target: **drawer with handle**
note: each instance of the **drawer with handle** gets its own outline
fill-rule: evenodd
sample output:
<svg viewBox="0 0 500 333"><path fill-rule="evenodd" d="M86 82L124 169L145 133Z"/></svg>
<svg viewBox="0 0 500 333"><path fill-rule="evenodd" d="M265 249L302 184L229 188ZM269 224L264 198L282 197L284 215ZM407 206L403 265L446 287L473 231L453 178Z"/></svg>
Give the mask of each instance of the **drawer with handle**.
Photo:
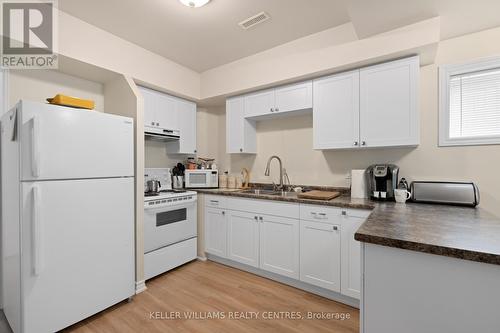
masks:
<svg viewBox="0 0 500 333"><path fill-rule="evenodd" d="M205 198L205 206L207 207L222 208L226 208L227 206L227 198L223 196L210 195L206 195Z"/></svg>
<svg viewBox="0 0 500 333"><path fill-rule="evenodd" d="M340 224L343 216L347 215L347 209L344 209L336 207L327 207L319 205L312 205L300 204L300 219L304 220L328 223L336 224Z"/></svg>

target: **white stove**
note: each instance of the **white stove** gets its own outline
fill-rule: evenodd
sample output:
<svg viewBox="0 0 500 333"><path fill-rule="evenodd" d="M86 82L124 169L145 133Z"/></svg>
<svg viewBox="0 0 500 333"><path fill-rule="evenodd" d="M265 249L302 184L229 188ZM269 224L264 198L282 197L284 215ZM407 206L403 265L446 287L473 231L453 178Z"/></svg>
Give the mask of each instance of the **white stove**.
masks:
<svg viewBox="0 0 500 333"><path fill-rule="evenodd" d="M160 181L160 193L152 195L145 194L144 205L144 226L145 278L148 279L195 259L197 255L197 193L193 191L172 190L171 186L170 169L145 169L145 181L152 179Z"/></svg>

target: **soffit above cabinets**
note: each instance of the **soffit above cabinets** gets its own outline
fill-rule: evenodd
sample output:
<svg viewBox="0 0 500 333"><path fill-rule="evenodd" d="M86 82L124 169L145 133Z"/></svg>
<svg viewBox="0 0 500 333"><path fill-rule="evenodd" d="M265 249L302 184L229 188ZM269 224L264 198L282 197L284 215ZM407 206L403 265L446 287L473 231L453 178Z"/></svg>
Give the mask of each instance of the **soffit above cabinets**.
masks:
<svg viewBox="0 0 500 333"><path fill-rule="evenodd" d="M200 8L195 9L184 6L178 1L152 0L146 2L134 0L91 0L81 1L59 0L60 9L93 25L198 72L202 72L315 33L351 22L359 40L438 16L442 18L441 40L494 27L500 25L500 1L494 0L379 0L375 1L357 0L253 0L249 1L215 0ZM269 14L271 19L249 30L243 30L237 23L262 12Z"/></svg>
<svg viewBox="0 0 500 333"><path fill-rule="evenodd" d="M200 8L188 8L176 0L151 0L147 1L127 0L88 0L82 1L60 0L58 8L89 23L182 65L199 72L257 53L281 44L348 22L349 18L346 7L342 5L344 0L253 0L249 1L215 0ZM238 23L261 12L266 12L272 17L269 21L244 31Z"/></svg>

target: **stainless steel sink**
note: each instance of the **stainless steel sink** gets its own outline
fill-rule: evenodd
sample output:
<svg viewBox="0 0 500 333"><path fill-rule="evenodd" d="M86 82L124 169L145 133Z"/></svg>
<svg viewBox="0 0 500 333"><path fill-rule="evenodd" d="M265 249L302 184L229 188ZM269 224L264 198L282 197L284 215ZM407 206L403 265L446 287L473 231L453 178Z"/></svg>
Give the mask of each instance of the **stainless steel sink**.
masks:
<svg viewBox="0 0 500 333"><path fill-rule="evenodd" d="M279 195L283 197L297 197L297 193L292 191L281 191L283 192L279 192L275 195Z"/></svg>
<svg viewBox="0 0 500 333"><path fill-rule="evenodd" d="M245 189L247 190L243 190L239 193L244 193L260 195L277 195L282 193L273 190L263 189Z"/></svg>
<svg viewBox="0 0 500 333"><path fill-rule="evenodd" d="M239 192L241 193L245 193L259 195L269 195L273 196L292 197L297 197L297 193L292 191L277 191L269 189L246 189Z"/></svg>

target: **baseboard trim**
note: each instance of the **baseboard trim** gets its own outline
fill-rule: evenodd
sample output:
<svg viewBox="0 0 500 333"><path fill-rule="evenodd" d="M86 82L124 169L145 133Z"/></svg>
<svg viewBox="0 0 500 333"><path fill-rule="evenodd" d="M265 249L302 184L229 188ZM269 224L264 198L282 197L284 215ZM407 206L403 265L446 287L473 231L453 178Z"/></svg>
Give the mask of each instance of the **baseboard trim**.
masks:
<svg viewBox="0 0 500 333"><path fill-rule="evenodd" d="M197 256L197 260L203 261L207 261L207 257L201 256Z"/></svg>
<svg viewBox="0 0 500 333"><path fill-rule="evenodd" d="M146 283L145 285L145 280L141 280L143 281L136 281L135 288L136 292L134 293L138 294L147 290Z"/></svg>
<svg viewBox="0 0 500 333"><path fill-rule="evenodd" d="M211 254L207 254L207 259L221 264L242 270L266 278L303 290L311 293L360 309L360 301L354 298L329 290L319 287L297 280L266 271L227 259L216 256Z"/></svg>

